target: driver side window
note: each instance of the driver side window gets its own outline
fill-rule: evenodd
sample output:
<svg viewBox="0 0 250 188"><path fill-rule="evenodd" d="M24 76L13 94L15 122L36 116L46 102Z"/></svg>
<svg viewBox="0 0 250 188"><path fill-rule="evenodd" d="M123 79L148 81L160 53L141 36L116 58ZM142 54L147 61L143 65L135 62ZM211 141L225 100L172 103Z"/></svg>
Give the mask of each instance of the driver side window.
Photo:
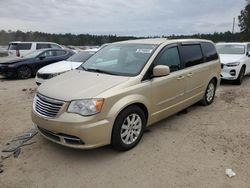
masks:
<svg viewBox="0 0 250 188"><path fill-rule="evenodd" d="M41 54L41 56L48 57L56 56L55 52L50 50L47 51Z"/></svg>
<svg viewBox="0 0 250 188"><path fill-rule="evenodd" d="M176 47L171 47L173 48L169 48L164 51L159 58L156 63L156 65L164 65L169 66L170 70L170 72L172 72L177 71L181 69L181 64L178 48Z"/></svg>

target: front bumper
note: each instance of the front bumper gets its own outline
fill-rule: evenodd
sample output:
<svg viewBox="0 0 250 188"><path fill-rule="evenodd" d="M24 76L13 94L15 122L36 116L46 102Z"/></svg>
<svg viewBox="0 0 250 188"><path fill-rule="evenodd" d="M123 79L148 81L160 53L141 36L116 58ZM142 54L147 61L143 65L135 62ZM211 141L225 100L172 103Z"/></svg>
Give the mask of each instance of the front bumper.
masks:
<svg viewBox="0 0 250 188"><path fill-rule="evenodd" d="M3 76L12 78L16 77L17 74L15 68L11 68L6 65L0 65L0 75L4 75Z"/></svg>
<svg viewBox="0 0 250 188"><path fill-rule="evenodd" d="M82 149L91 149L110 144L111 139L112 127L113 123L105 119L97 121L92 119L88 117L82 117L76 114L62 113L58 118L54 119L46 119L39 116L36 112L32 111L32 120L37 127L42 136L54 142L68 147Z"/></svg>
<svg viewBox="0 0 250 188"><path fill-rule="evenodd" d="M229 67L225 65L224 64L221 70L221 79L228 80L236 80L238 77L240 70L240 66L237 66Z"/></svg>

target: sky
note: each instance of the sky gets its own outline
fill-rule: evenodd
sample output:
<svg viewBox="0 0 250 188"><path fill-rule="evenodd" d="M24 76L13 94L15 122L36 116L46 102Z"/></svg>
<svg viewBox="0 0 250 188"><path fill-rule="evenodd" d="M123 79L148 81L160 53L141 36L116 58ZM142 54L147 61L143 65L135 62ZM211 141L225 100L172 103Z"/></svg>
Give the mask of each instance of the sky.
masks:
<svg viewBox="0 0 250 188"><path fill-rule="evenodd" d="M246 4L246 0L0 0L0 29L8 30L37 31L52 33L97 34L115 34L121 36L146 36L179 35L183 34L186 35L200 33L209 33L231 31L234 17L236 18L236 26L235 30L239 32L238 23L238 16Z"/></svg>

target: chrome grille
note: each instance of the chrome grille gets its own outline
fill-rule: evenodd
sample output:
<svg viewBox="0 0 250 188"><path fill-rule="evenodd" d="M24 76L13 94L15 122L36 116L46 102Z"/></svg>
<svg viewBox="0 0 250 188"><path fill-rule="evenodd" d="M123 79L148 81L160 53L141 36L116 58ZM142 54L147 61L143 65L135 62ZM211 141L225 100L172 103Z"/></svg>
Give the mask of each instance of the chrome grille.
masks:
<svg viewBox="0 0 250 188"><path fill-rule="evenodd" d="M33 107L34 111L40 115L48 118L52 118L56 116L61 109L64 103L63 101L56 100L37 94L34 99L34 102Z"/></svg>

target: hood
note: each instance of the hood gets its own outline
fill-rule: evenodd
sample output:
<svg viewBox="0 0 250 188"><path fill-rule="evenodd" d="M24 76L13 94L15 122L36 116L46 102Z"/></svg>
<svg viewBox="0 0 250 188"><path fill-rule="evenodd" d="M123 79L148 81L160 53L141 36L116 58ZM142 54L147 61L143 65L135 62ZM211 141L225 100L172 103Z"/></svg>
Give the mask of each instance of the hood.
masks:
<svg viewBox="0 0 250 188"><path fill-rule="evenodd" d="M77 70L73 70L55 77L47 81L38 87L38 93L51 98L65 101L69 101L79 99L93 98L97 96L103 92L117 85L127 81L129 77L118 76L91 72Z"/></svg>
<svg viewBox="0 0 250 188"><path fill-rule="evenodd" d="M218 55L220 56L221 63L224 64L235 62L237 62L241 60L241 59L245 57L244 53L243 55L235 55L223 54Z"/></svg>
<svg viewBox="0 0 250 188"><path fill-rule="evenodd" d="M83 62L77 62L63 61L59 61L61 62L54 63L46 66L38 70L40 71L37 71L41 74L52 74L64 72L78 68L82 63Z"/></svg>
<svg viewBox="0 0 250 188"><path fill-rule="evenodd" d="M20 57L16 57L9 56L5 57L0 58L0 63L3 64L11 64L16 63L22 61L27 59L25 59Z"/></svg>

